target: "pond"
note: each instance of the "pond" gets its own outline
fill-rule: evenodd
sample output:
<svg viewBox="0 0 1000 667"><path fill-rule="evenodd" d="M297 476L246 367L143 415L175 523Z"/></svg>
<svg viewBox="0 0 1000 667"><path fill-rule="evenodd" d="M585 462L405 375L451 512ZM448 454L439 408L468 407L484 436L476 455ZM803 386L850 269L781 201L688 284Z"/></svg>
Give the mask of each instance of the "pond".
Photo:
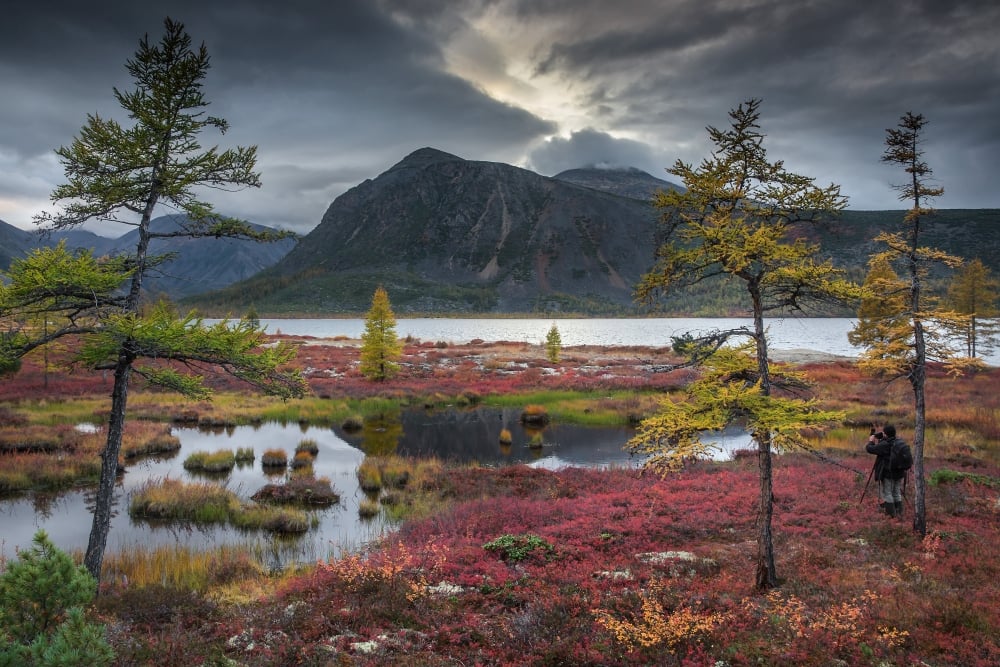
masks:
<svg viewBox="0 0 1000 667"><path fill-rule="evenodd" d="M391 420L369 422L359 431L270 423L210 431L175 427L172 432L181 440L181 449L171 457L148 458L130 463L118 486L107 551L125 551L137 545L144 547L178 544L198 549L245 542L254 544L269 567L279 568L291 562L311 562L357 548L393 528L384 518L359 519L358 505L366 496L359 488L355 470L366 455L395 454L407 457L436 457L448 462L474 462L495 466L520 463L552 469L568 466L600 467L641 465L622 448L635 431L625 427L588 427L551 423L539 432L520 425L520 409L480 409L464 411L406 411ZM158 524L130 519L127 510L130 493L151 479L171 478L189 481L210 479L184 470L183 461L193 452L252 447L255 455L255 464L235 468L229 475L210 478L247 498L269 481L280 481L263 469L259 460L266 449L283 448L291 457L298 443L307 438L316 442L319 450L314 463L315 475L328 477L341 498L340 503L317 513L318 526L299 538L274 538L262 533L245 533L231 527L200 527L184 524ZM36 494L0 501L0 520L3 526L0 551L10 558L16 548L28 547L36 530L43 527L59 548L83 551L87 545L94 502L93 488L52 495ZM751 446L747 435L736 428L711 437L719 448L718 458L727 458L733 450ZM513 442L508 446L499 445L500 429L509 429ZM541 447L528 446L534 437Z"/></svg>

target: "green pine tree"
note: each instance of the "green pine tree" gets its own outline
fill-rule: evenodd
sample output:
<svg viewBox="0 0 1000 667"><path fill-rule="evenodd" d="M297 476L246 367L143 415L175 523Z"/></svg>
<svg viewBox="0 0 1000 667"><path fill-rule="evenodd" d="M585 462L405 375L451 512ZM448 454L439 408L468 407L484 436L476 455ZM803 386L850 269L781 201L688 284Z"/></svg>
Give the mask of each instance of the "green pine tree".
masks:
<svg viewBox="0 0 1000 667"><path fill-rule="evenodd" d="M553 323L546 336L546 341L545 345L547 358L552 363L559 363L562 346L561 335L555 323Z"/></svg>
<svg viewBox="0 0 1000 667"><path fill-rule="evenodd" d="M54 546L44 531L40 530L34 536L32 546L19 552L17 559L9 563L0 578L0 665L36 666L107 665L113 661L113 652L104 639L102 627L86 621L82 608L94 599L96 582L84 567L75 565L68 555Z"/></svg>
<svg viewBox="0 0 1000 667"><path fill-rule="evenodd" d="M380 285L374 293L370 308L366 315L365 330L362 335L360 370L366 378L377 381L383 381L395 375L399 369L398 359L401 355L403 346L396 334L396 320L386 291Z"/></svg>

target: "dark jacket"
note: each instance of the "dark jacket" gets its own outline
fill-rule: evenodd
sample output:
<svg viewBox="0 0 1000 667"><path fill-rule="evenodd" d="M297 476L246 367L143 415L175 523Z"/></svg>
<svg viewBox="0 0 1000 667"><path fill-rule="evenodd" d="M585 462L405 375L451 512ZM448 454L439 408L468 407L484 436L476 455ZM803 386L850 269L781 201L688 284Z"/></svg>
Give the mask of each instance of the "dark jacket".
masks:
<svg viewBox="0 0 1000 667"><path fill-rule="evenodd" d="M884 478L891 479L901 479L906 476L906 471L890 471L890 456L893 442L900 438L884 438L874 443L870 442L866 444L866 452L877 455L874 471L874 477L878 482Z"/></svg>

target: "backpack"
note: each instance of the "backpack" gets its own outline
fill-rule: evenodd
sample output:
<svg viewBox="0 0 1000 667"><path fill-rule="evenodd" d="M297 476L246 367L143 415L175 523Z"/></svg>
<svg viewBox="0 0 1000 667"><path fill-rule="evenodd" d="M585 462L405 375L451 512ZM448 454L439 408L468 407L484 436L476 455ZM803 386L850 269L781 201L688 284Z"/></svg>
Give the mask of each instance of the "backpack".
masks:
<svg viewBox="0 0 1000 667"><path fill-rule="evenodd" d="M889 470L893 472L905 472L911 468L913 464L913 458L911 450L907 443L897 438L891 444L889 460Z"/></svg>

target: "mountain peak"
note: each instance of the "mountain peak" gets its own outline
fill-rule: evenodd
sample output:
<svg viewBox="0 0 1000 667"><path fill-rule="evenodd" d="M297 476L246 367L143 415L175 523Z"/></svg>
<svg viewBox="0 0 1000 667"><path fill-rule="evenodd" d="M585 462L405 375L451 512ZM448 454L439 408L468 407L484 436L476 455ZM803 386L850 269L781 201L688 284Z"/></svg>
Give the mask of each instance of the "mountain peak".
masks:
<svg viewBox="0 0 1000 667"><path fill-rule="evenodd" d="M400 168L420 168L436 163L445 162L464 161L463 159L452 154L429 147L423 147L411 153L404 158L390 169L389 171Z"/></svg>

